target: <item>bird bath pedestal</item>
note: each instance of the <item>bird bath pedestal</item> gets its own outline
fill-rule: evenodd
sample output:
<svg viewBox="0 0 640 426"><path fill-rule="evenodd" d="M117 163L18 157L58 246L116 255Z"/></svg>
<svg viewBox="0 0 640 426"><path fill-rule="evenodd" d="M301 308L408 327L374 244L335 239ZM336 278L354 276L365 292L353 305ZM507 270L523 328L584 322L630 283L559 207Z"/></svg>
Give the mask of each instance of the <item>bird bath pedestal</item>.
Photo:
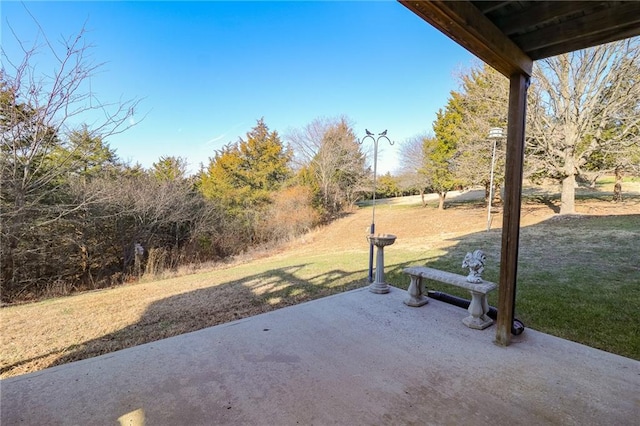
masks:
<svg viewBox="0 0 640 426"><path fill-rule="evenodd" d="M374 293L381 294L388 293L390 290L388 285L384 280L384 247L393 244L397 238L395 235L387 234L380 234L378 235L369 235L367 238L371 245L375 245L377 249L375 275L375 281L369 285L369 290Z"/></svg>

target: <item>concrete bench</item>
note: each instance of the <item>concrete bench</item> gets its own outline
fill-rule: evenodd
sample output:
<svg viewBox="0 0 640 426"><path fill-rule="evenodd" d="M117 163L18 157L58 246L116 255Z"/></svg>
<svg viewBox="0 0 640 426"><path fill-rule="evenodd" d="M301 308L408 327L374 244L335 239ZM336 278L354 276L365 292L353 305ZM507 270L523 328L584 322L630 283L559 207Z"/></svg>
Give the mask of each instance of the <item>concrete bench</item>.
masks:
<svg viewBox="0 0 640 426"><path fill-rule="evenodd" d="M422 306L428 303L428 298L423 294L427 291L423 287L422 279L424 278L445 283L469 290L471 294L471 301L468 310L470 315L463 319L463 323L471 328L481 330L488 327L493 324L493 320L487 316L489 309L486 294L498 287L496 283L484 281L477 283L468 282L465 276L427 267L411 267L403 269L403 272L409 275L411 280L408 292L409 297L404 302L406 305L414 307Z"/></svg>

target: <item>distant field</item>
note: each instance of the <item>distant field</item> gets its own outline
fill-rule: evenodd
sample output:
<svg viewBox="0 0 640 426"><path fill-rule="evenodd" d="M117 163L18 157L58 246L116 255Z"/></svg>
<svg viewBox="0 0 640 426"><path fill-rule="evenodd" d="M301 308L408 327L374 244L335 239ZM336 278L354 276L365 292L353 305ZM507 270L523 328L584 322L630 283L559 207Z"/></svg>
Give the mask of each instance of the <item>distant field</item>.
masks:
<svg viewBox="0 0 640 426"><path fill-rule="evenodd" d="M371 221L372 209L364 206L330 225L273 252L254 254L252 260L240 261L200 273L157 281L144 282L57 299L0 309L0 367L2 377L14 376L211 326L290 305L367 285L368 245L365 237ZM522 208L522 230L516 314L528 327L640 360L640 324L637 319L640 303L640 182L631 182L639 191L628 193L623 204L609 202L613 183L600 186L597 191L578 191L577 216L561 217L554 214L553 204L558 201L550 194L543 199L533 190ZM491 232L486 232L486 208L473 197L452 198L446 211L435 210L435 201L423 209L419 199L381 202L376 206L376 231L398 235L396 243L385 251L388 282L402 288L407 288L408 280L400 271L408 265L423 264L463 274L460 264L466 252L481 247L488 255L489 261L485 276L489 280L498 282L501 215L495 214ZM442 284L434 284L434 289L465 295ZM495 294L490 301L495 305Z"/></svg>

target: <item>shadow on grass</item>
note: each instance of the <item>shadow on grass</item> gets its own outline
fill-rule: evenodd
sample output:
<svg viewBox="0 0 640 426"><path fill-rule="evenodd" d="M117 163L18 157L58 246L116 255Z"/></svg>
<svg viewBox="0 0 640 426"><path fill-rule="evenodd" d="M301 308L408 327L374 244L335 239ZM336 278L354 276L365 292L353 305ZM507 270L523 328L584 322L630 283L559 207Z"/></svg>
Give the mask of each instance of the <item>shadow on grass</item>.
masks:
<svg viewBox="0 0 640 426"><path fill-rule="evenodd" d="M540 194L527 196L526 198L528 202L536 203L545 205L556 214L560 213L560 207L558 204L559 197L547 194L542 193Z"/></svg>
<svg viewBox="0 0 640 426"><path fill-rule="evenodd" d="M150 305L136 323L109 334L66 348L62 354L44 368L51 367L89 358L178 335L248 317L338 293L356 289L368 285L366 268L352 272L335 269L302 278L296 273L311 265L305 264L298 264L251 275L209 287L169 297L155 302ZM23 365L51 356L57 352L51 352L40 356L25 360L3 367L3 373ZM394 269L401 269L409 264L394 265Z"/></svg>
<svg viewBox="0 0 640 426"><path fill-rule="evenodd" d="M79 344L68 352L51 363L48 367L97 356L107 353L221 324L337 293L358 288L366 284L365 271L347 272L335 269L311 277L299 278L295 273L309 265L299 264L272 270L248 276L213 286L169 297L152 303L136 323L104 336ZM4 368L9 370L18 366L15 364ZM25 363L33 360L20 362Z"/></svg>
<svg viewBox="0 0 640 426"><path fill-rule="evenodd" d="M336 269L301 278L297 272L311 265L299 264L266 271L213 286L169 297L152 303L136 323L109 334L73 346L60 351L52 352L3 367L2 373L32 362L49 357L57 352L62 354L45 368L89 358L178 335L248 317L368 285L366 268L352 272Z"/></svg>

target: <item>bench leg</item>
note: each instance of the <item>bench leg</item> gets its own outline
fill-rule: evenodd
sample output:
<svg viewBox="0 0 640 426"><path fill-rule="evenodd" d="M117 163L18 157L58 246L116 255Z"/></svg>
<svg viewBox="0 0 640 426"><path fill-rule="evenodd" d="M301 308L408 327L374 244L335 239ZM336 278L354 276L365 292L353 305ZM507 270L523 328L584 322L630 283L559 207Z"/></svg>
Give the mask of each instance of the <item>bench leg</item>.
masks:
<svg viewBox="0 0 640 426"><path fill-rule="evenodd" d="M411 281L408 290L408 296L403 302L407 305L411 307L419 307L424 305L428 303L428 298L424 296L423 291L422 276L410 275Z"/></svg>
<svg viewBox="0 0 640 426"><path fill-rule="evenodd" d="M493 320L486 315L489 309L486 295L478 292L470 291L472 298L468 310L471 315L463 319L464 324L471 328L481 330L486 328L493 324Z"/></svg>

